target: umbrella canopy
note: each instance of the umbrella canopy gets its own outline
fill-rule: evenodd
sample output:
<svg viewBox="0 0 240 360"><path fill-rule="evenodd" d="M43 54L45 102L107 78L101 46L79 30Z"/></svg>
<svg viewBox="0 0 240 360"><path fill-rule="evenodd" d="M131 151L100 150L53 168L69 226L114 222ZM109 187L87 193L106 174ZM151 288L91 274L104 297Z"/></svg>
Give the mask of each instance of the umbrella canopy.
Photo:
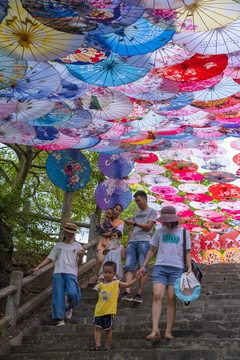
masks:
<svg viewBox="0 0 240 360"><path fill-rule="evenodd" d="M220 74L213 77L209 78L205 80L193 81L178 82L179 86L179 90L182 92L192 92L206 89L211 87L215 85L220 82L223 76L223 73L220 73Z"/></svg>
<svg viewBox="0 0 240 360"><path fill-rule="evenodd" d="M238 201L234 202L228 201L222 201L218 203L218 207L222 208L221 209L231 210L235 211L233 210L240 210L240 202Z"/></svg>
<svg viewBox="0 0 240 360"><path fill-rule="evenodd" d="M192 201L188 204L192 207L196 209L203 210L213 210L217 208L218 206L219 205L213 202L202 202L196 201Z"/></svg>
<svg viewBox="0 0 240 360"><path fill-rule="evenodd" d="M158 156L157 155L153 153L142 152L140 153L135 153L135 162L143 164L144 163L153 163L157 161L158 160Z"/></svg>
<svg viewBox="0 0 240 360"><path fill-rule="evenodd" d="M68 63L69 64L83 65L86 64L92 64L102 60L108 56L102 51L89 47L80 47L72 54L66 56L61 59L57 59L56 61L57 61L64 64Z"/></svg>
<svg viewBox="0 0 240 360"><path fill-rule="evenodd" d="M98 139L90 138L82 138L77 144L72 147L75 149L86 149L95 145L100 141Z"/></svg>
<svg viewBox="0 0 240 360"><path fill-rule="evenodd" d="M133 174L130 174L126 180L126 181L129 185L134 184L136 184L140 182L141 181L141 177L140 175L136 173L131 173Z"/></svg>
<svg viewBox="0 0 240 360"><path fill-rule="evenodd" d="M197 210L196 209L195 214L199 216L204 220L204 219L213 221L217 222L221 222L226 220L225 219L219 212L211 210Z"/></svg>
<svg viewBox="0 0 240 360"><path fill-rule="evenodd" d="M135 170L135 171L143 173L152 175L155 174L161 174L165 172L166 170L165 168L159 165L149 163L143 164L139 164L135 164L134 168Z"/></svg>
<svg viewBox="0 0 240 360"><path fill-rule="evenodd" d="M210 171L212 172L205 173L204 176L205 179L211 182L222 183L227 183L235 181L237 178L234 174L222 171Z"/></svg>
<svg viewBox="0 0 240 360"><path fill-rule="evenodd" d="M235 140L231 142L230 145L233 149L238 150L240 150L240 140Z"/></svg>
<svg viewBox="0 0 240 360"><path fill-rule="evenodd" d="M192 173L176 173L172 174L172 178L176 180L184 183L193 182L199 182L203 180L203 175L199 173L195 172L190 172Z"/></svg>
<svg viewBox="0 0 240 360"><path fill-rule="evenodd" d="M134 156L130 153L124 153L122 154L116 154L110 155L104 154L100 154L98 158L98 165L103 174L111 178L122 178L128 175L132 170L134 166Z"/></svg>
<svg viewBox="0 0 240 360"><path fill-rule="evenodd" d="M206 222L204 224L205 228L206 226L209 230L209 231L218 233L222 233L226 232L226 230L230 229L230 226L225 223Z"/></svg>
<svg viewBox="0 0 240 360"><path fill-rule="evenodd" d="M195 164L189 161L175 161L173 162L165 163L164 165L167 169L177 173L184 173L195 172L198 168L199 167Z"/></svg>
<svg viewBox="0 0 240 360"><path fill-rule="evenodd" d="M223 99L236 93L240 90L240 85L236 83L233 79L225 77L223 77L221 81L212 87L204 90L197 91L193 92L195 100L199 101L213 101L221 99Z"/></svg>
<svg viewBox="0 0 240 360"><path fill-rule="evenodd" d="M51 181L59 188L65 191L76 191L81 189L86 186L90 179L91 174L91 170L90 165L87 159L79 150L73 149L67 149L69 150L56 151L52 152L47 158L46 167L47 173Z"/></svg>
<svg viewBox="0 0 240 360"><path fill-rule="evenodd" d="M224 264L225 263L240 263L240 250L237 248L229 248L224 252L223 257Z"/></svg>
<svg viewBox="0 0 240 360"><path fill-rule="evenodd" d="M240 10L240 4L230 0L224 0L220 2L217 0L202 0L189 4L184 2L184 6L170 11L168 9L154 10L147 9L144 14L143 17L153 24L165 29L173 30L179 32L190 32L188 33L210 30L225 26L230 23L238 19Z"/></svg>
<svg viewBox="0 0 240 360"><path fill-rule="evenodd" d="M23 8L20 0L8 0L8 13L0 25L0 53L6 56L10 56L16 59L24 60L41 61L61 58L67 54L74 52L82 43L85 37L81 35L66 34L68 33L53 30L43 25L38 21L36 20Z"/></svg>
<svg viewBox="0 0 240 360"><path fill-rule="evenodd" d="M234 154L233 161L234 163L238 165L240 165L240 153L239 153L235 155Z"/></svg>
<svg viewBox="0 0 240 360"><path fill-rule="evenodd" d="M213 198L213 197L209 195L205 194L192 193L192 194L190 193L185 195L184 194L184 199L189 200L187 201L202 202L208 202L214 199Z"/></svg>
<svg viewBox="0 0 240 360"><path fill-rule="evenodd" d="M37 118L35 120L31 120L28 122L32 125L37 126L47 126L58 125L67 122L71 117L71 111L70 107L66 104L62 102L56 102L53 109L43 117Z"/></svg>
<svg viewBox="0 0 240 360"><path fill-rule="evenodd" d="M27 122L26 121L18 122L13 122L5 121L0 124L0 142L7 143L18 143L23 144L28 142L35 138L36 134L34 127Z"/></svg>
<svg viewBox="0 0 240 360"><path fill-rule="evenodd" d="M9 116L17 109L18 105L18 101L16 100L9 100L2 98L0 98L0 120L1 120L8 117Z"/></svg>
<svg viewBox="0 0 240 360"><path fill-rule="evenodd" d="M204 193L208 191L208 190L207 186L201 184L191 183L185 183L187 184L182 184L178 186L178 189L181 191L188 193Z"/></svg>
<svg viewBox="0 0 240 360"><path fill-rule="evenodd" d="M111 129L105 133L101 135L100 136L101 139L114 140L118 140L122 136L127 133L128 133L128 128L122 124L116 123L114 123Z"/></svg>
<svg viewBox="0 0 240 360"><path fill-rule="evenodd" d="M225 157L216 157L216 158L209 159L211 158L201 159L197 159L197 161L196 161L200 168L207 170L218 171L223 171L228 167L232 164L231 163L229 159Z"/></svg>
<svg viewBox="0 0 240 360"><path fill-rule="evenodd" d="M222 245L221 238L219 234L215 232L210 232L202 237L201 242L201 246L203 251L205 251L213 249L220 250Z"/></svg>
<svg viewBox="0 0 240 360"><path fill-rule="evenodd" d="M240 187L230 184L217 184L213 185L210 185L208 189L211 194L212 192L213 197L218 200L227 200L236 199L240 198Z"/></svg>
<svg viewBox="0 0 240 360"><path fill-rule="evenodd" d="M181 196L173 194L175 195L168 195L164 194L166 195L157 195L156 198L160 200L172 202L179 202L179 203L184 201L184 198Z"/></svg>
<svg viewBox="0 0 240 360"><path fill-rule="evenodd" d="M54 151L61 150L69 149L71 148L78 143L80 139L77 137L70 137L63 134L59 134L61 135L55 140L48 144L40 145L34 147L44 150L56 150ZM44 129L44 127L43 127L39 127L37 128ZM49 128L51 127L46 127Z"/></svg>
<svg viewBox="0 0 240 360"><path fill-rule="evenodd" d="M10 100L3 100L3 99L0 101L4 101L8 102L9 106L13 103L19 104L17 106L17 107L16 111L11 115L9 120L14 121L30 121L36 119L36 118L44 116L52 110L55 104L55 103L43 100L28 100L24 101Z"/></svg>
<svg viewBox="0 0 240 360"><path fill-rule="evenodd" d="M190 155L190 151L189 151L186 149L180 149L182 150L174 149L169 149L171 150L166 150L161 152L161 157L166 158L164 159L181 160L184 158L188 158Z"/></svg>
<svg viewBox="0 0 240 360"><path fill-rule="evenodd" d="M142 181L150 185L167 186L172 184L172 180L164 176L158 175L154 175L154 174L152 175L148 175L142 176Z"/></svg>
<svg viewBox="0 0 240 360"><path fill-rule="evenodd" d="M97 186L95 193L95 199L98 205L101 209L105 210L110 207L112 208L117 204L121 204L124 210L125 209L129 206L129 205L132 199L132 195L130 187L127 184L124 180L114 179L106 179Z"/></svg>
<svg viewBox="0 0 240 360"><path fill-rule="evenodd" d="M213 249L212 250L208 250L203 254L202 259L202 263L208 265L216 264L219 263L223 263L224 259L224 258L221 252L217 250Z"/></svg>
<svg viewBox="0 0 240 360"><path fill-rule="evenodd" d="M99 49L104 51L109 50L113 53L123 56L128 56L139 55L151 52L163 46L173 37L174 31L165 30L158 27L154 26L144 19L140 18L139 20L119 31L119 29L111 33L106 34L92 35L87 36L87 42L91 44L91 36L94 38L94 43L95 47ZM98 40L99 45L95 44Z"/></svg>
<svg viewBox="0 0 240 360"><path fill-rule="evenodd" d="M149 189L149 191L162 195L172 195L177 193L178 191L178 189L174 187L170 186L151 186Z"/></svg>
<svg viewBox="0 0 240 360"><path fill-rule="evenodd" d="M234 231L228 232L226 233L221 236L222 244L223 251L224 250L234 247L239 248L240 246L240 233L236 230L232 230Z"/></svg>
<svg viewBox="0 0 240 360"><path fill-rule="evenodd" d="M219 156L224 155L228 152L227 151L225 148L215 145L200 145L192 149L192 154L197 157L200 158L206 159L210 159L214 157L221 157Z"/></svg>
<svg viewBox="0 0 240 360"><path fill-rule="evenodd" d="M99 86L115 87L116 86L133 82L147 74L149 70L139 68L123 63L116 55L112 54L107 58L95 64L83 65L74 65L68 64L66 65L69 71L75 76L81 80L88 83Z"/></svg>
<svg viewBox="0 0 240 360"><path fill-rule="evenodd" d="M10 57L4 56L0 56L0 89L9 87L14 85L25 75L27 68L27 63L26 61L16 60Z"/></svg>

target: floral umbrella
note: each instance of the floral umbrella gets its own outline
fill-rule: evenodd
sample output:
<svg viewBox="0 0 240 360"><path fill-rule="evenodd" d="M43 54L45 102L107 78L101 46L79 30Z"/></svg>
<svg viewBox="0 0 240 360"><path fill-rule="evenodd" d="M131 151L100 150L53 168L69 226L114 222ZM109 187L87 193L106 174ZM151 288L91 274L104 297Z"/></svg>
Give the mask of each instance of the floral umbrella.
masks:
<svg viewBox="0 0 240 360"><path fill-rule="evenodd" d="M0 100L3 101L8 102L8 107L12 104L18 104L17 107L16 111L10 116L9 120L14 121L28 121L36 119L36 117L44 116L52 110L55 104L48 101L42 100L32 100L20 101L7 99L5 100Z"/></svg>
<svg viewBox="0 0 240 360"><path fill-rule="evenodd" d="M204 177L207 181L219 183L227 183L232 182L236 180L236 176L234 174L222 171L212 171L207 173L206 174L205 172Z"/></svg>
<svg viewBox="0 0 240 360"><path fill-rule="evenodd" d="M27 63L26 61L16 60L10 57L0 55L0 89L5 88L12 86L13 86L25 75L27 68Z"/></svg>
<svg viewBox="0 0 240 360"><path fill-rule="evenodd" d="M190 219L189 218L194 216L194 212L190 210L185 210L187 211L180 211L178 212L178 216L182 218L186 218Z"/></svg>
<svg viewBox="0 0 240 360"><path fill-rule="evenodd" d="M80 139L77 137L70 137L63 134L60 134L59 138L49 144L47 144L35 146L37 148L48 151L51 150L55 150L55 151L59 150L63 150L71 148L78 143ZM38 127L41 128L45 128L43 127Z"/></svg>
<svg viewBox="0 0 240 360"><path fill-rule="evenodd" d="M181 141L171 140L172 146L172 148L183 149L188 148L192 149L195 145L196 146L200 145L202 139L194 137L196 138L194 138L190 140L185 141Z"/></svg>
<svg viewBox="0 0 240 360"><path fill-rule="evenodd" d="M178 64L190 58L193 54L190 52L181 48L175 44L170 40L165 45L158 49L152 52L149 52L146 54L131 56L122 57L122 60L130 65L135 66L142 68L161 68Z"/></svg>
<svg viewBox="0 0 240 360"><path fill-rule="evenodd" d="M231 142L230 145L233 149L238 150L240 150L240 140L235 140Z"/></svg>
<svg viewBox="0 0 240 360"><path fill-rule="evenodd" d="M154 175L154 174L152 175L148 175L142 176L142 181L150 185L167 186L172 184L172 180L164 176L158 175Z"/></svg>
<svg viewBox="0 0 240 360"><path fill-rule="evenodd" d="M16 100L9 100L2 98L0 98L0 120L1 120L8 117L9 116L17 109L18 105L18 101Z"/></svg>
<svg viewBox="0 0 240 360"><path fill-rule="evenodd" d="M163 28L165 28L179 32L188 32L190 33L210 30L225 26L230 23L238 19L238 14L240 11L240 4L230 0L225 0L220 2L217 0L204 0L195 2L190 5L184 3L184 6L176 9L176 10L163 9L159 10L146 10L142 16L153 24Z"/></svg>
<svg viewBox="0 0 240 360"><path fill-rule="evenodd" d="M225 250L233 247L240 248L240 233L236 230L232 230L234 231L228 232L226 233L221 236L222 243L222 247L224 251Z"/></svg>
<svg viewBox="0 0 240 360"><path fill-rule="evenodd" d="M123 63L116 55L112 54L107 58L95 64L83 65L66 65L69 71L75 76L81 80L88 83L98 86L103 86L112 87L133 82L147 74L149 70L139 68Z"/></svg>
<svg viewBox="0 0 240 360"><path fill-rule="evenodd" d="M128 133L128 128L122 124L116 123L114 123L111 129L105 133L101 135L100 136L101 139L114 140L121 139L121 135L122 136L127 133Z"/></svg>
<svg viewBox="0 0 240 360"><path fill-rule="evenodd" d="M144 130L151 129L154 125L163 124L166 122L166 121L164 117L155 113L152 111L147 111L149 112L145 115L143 115L141 119L134 120L126 123L125 125L128 126L130 126L137 129L146 129Z"/></svg>
<svg viewBox="0 0 240 360"><path fill-rule="evenodd" d="M227 65L228 59L226 55L209 55L205 56L205 55L196 54L189 59L181 63L173 66L167 67L160 69L155 69L151 71L153 72L157 71L162 73L164 77L180 82L196 81L200 81L215 77L217 75L223 72Z"/></svg>
<svg viewBox="0 0 240 360"><path fill-rule="evenodd" d="M238 202L224 201L222 201L218 203L218 205L221 209L232 210L239 210L240 212L240 202L236 201Z"/></svg>
<svg viewBox="0 0 240 360"><path fill-rule="evenodd" d="M190 172L192 173L176 173L172 174L172 178L178 181L186 183L191 182L199 182L203 180L203 175L199 173L195 172Z"/></svg>
<svg viewBox="0 0 240 360"><path fill-rule="evenodd" d="M46 167L47 173L52 183L62 190L70 192L79 190L86 186L90 179L91 174L91 170L90 165L87 159L79 150L73 149L67 149L69 150L56 151L52 152L47 158Z"/></svg>
<svg viewBox="0 0 240 360"><path fill-rule="evenodd" d="M181 191L188 193L204 193L208 191L208 190L207 186L201 184L191 183L185 183L187 184L182 184L178 186L178 189Z"/></svg>
<svg viewBox="0 0 240 360"><path fill-rule="evenodd" d="M205 101L193 101L191 105L198 108L210 113L217 113L215 114L222 113L232 111L239 111L239 99L235 97L235 95L217 100L209 101L203 100Z"/></svg>
<svg viewBox="0 0 240 360"><path fill-rule="evenodd" d="M140 153L135 153L135 162L143 164L144 163L153 163L157 161L158 160L158 156L157 155L153 153L142 152ZM139 171L138 169L137 171Z"/></svg>
<svg viewBox="0 0 240 360"><path fill-rule="evenodd" d="M173 39L174 43L175 43L191 52L203 54L225 54L232 53L239 50L239 33L240 23L239 19L224 26L217 26L217 28L213 30L188 33L179 33L174 35Z"/></svg>
<svg viewBox="0 0 240 360"><path fill-rule="evenodd" d="M184 195L184 199L188 200L189 201L207 202L211 201L212 199L213 201L213 197L209 195L205 194L189 193L191 194L188 194Z"/></svg>
<svg viewBox="0 0 240 360"><path fill-rule="evenodd" d="M218 200L224 200L224 199L232 201L231 200L231 199L240 197L240 187L230 184L217 184L209 186L208 190L212 193L213 197Z"/></svg>
<svg viewBox="0 0 240 360"><path fill-rule="evenodd" d="M116 91L113 91L107 88L98 87L94 86L90 86L89 90L84 94L81 98L84 108L90 112L93 118L103 120L113 120L122 117L127 116L132 110L133 106L132 102L128 97L121 93Z"/></svg>
<svg viewBox="0 0 240 360"><path fill-rule="evenodd" d="M188 204L192 207L196 209L203 210L213 210L217 208L218 206L219 205L213 202L202 202L196 201L192 201Z"/></svg>
<svg viewBox="0 0 240 360"><path fill-rule="evenodd" d="M129 185L132 184L136 184L140 182L141 181L141 177L140 175L136 173L131 173L133 174L130 174L126 180L126 181Z"/></svg>
<svg viewBox="0 0 240 360"><path fill-rule="evenodd" d="M40 61L61 58L67 54L74 52L82 43L85 37L81 35L66 34L68 33L53 30L43 25L32 17L22 6L20 0L8 0L8 12L6 17L5 17L0 25L0 53L6 56L10 56L16 59L25 60Z"/></svg>
<svg viewBox="0 0 240 360"><path fill-rule="evenodd" d="M216 100L223 99L236 93L240 90L240 85L236 83L233 79L225 77L223 77L221 81L212 87L204 90L201 90L193 92L195 100L198 101L212 101Z"/></svg>
<svg viewBox="0 0 240 360"><path fill-rule="evenodd" d="M203 251L206 251L211 249L220 250L222 246L221 237L218 233L215 232L211 232L206 235L203 236L201 240L201 246Z"/></svg>
<svg viewBox="0 0 240 360"><path fill-rule="evenodd" d="M160 101L156 103L155 108L153 109L155 112L162 111L168 111L177 110L187 106L187 105L191 104L194 100L194 93L179 93L181 94L177 95L170 99L164 101Z"/></svg>
<svg viewBox="0 0 240 360"><path fill-rule="evenodd" d="M194 132L193 134L198 137L202 139L208 139L221 138L225 138L223 134L219 130L222 128L219 126L211 126L207 125L206 127L198 128L200 129L196 128L195 127Z"/></svg>
<svg viewBox="0 0 240 360"><path fill-rule="evenodd" d="M22 122L13 122L5 121L0 124L0 142L7 143L19 143L23 144L28 142L35 138L36 134L34 127L27 122L26 121Z"/></svg>
<svg viewBox="0 0 240 360"><path fill-rule="evenodd" d="M144 19L140 18L139 20L121 30L117 29L114 32L106 34L101 34L97 35L93 33L93 35L87 36L87 44L91 43L91 37L94 38L94 44L96 48L103 51L108 50L119 55L124 56L128 56L139 55L151 52L156 50L167 43L172 37L174 33L174 31L165 30L158 27L154 26ZM99 45L95 43L98 41Z"/></svg>
<svg viewBox="0 0 240 360"><path fill-rule="evenodd" d="M100 51L90 47L81 47L78 49L72 54L66 56L61 59L57 59L56 61L57 61L64 64L68 63L69 64L74 64L78 65L91 64L95 63L104 59L107 57L107 53L106 55L105 52Z"/></svg>
<svg viewBox="0 0 240 360"><path fill-rule="evenodd" d="M49 64L45 62L29 62L27 71L24 77L17 83L12 87L0 90L0 95L4 97L20 99L21 100L28 100L46 98L58 89L60 85L61 81L60 77L57 71Z"/></svg>
<svg viewBox="0 0 240 360"><path fill-rule="evenodd" d="M147 174L152 174L150 175L157 174L161 174L165 172L167 170L161 166L154 164L148 163L146 164L135 164L134 168L135 170L135 171Z"/></svg>
<svg viewBox="0 0 240 360"><path fill-rule="evenodd" d="M220 215L222 214L216 211L208 210L197 210L196 209L195 214L199 216L204 220L204 219L213 221L217 222L221 222L227 220L222 216Z"/></svg>
<svg viewBox="0 0 240 360"><path fill-rule="evenodd" d="M165 206L172 206L176 209L177 215L180 212L184 212L189 210L189 206L183 203L177 203L177 204L173 202L165 202L161 205L164 207Z"/></svg>
<svg viewBox="0 0 240 360"><path fill-rule="evenodd" d="M189 161L185 161L181 160L183 161L177 161L166 163L164 165L167 169L172 171L175 172L180 173L184 173L195 172L198 168L199 167L195 164Z"/></svg>
<svg viewBox="0 0 240 360"><path fill-rule="evenodd" d="M106 132L111 129L112 125L112 124L102 120L97 120L90 122L88 125L81 128L78 128L77 135L77 136L82 138L89 137L97 138L98 137ZM63 134L63 128L59 128L59 129ZM72 123L74 127L74 123L72 121ZM66 124L62 124L63 127ZM71 130L69 127L67 130ZM82 120L80 119L79 119L77 120ZM71 118L70 121L72 120Z"/></svg>
<svg viewBox="0 0 240 360"><path fill-rule="evenodd" d="M228 248L224 253L223 255L224 263L240 263L240 249L236 248Z"/></svg>
<svg viewBox="0 0 240 360"><path fill-rule="evenodd" d="M190 233L203 233L203 232L205 229L201 226L193 224L185 224L180 226L188 230L189 230ZM191 250L191 254L192 256L192 252Z"/></svg>
<svg viewBox="0 0 240 360"><path fill-rule="evenodd" d="M71 118L67 121L65 123L58 125L62 128L72 129L75 128L79 129L87 127L92 123L92 117L89 111L85 110L82 109L82 105L81 100L80 102L78 98L68 102L69 107L70 105L71 111ZM102 126L106 122L101 121ZM110 126L109 125L108 130L112 127Z"/></svg>
<svg viewBox="0 0 240 360"><path fill-rule="evenodd" d="M230 229L230 226L225 223L206 222L204 224L205 228L206 226L209 230L209 231L218 233L222 233L226 232L226 230Z"/></svg>
<svg viewBox="0 0 240 360"><path fill-rule="evenodd" d="M178 191L178 189L174 187L170 186L151 186L149 189L149 191L162 195L172 195L177 193Z"/></svg>
<svg viewBox="0 0 240 360"><path fill-rule="evenodd" d="M234 154L233 161L234 163L238 165L240 165L240 153L239 153L235 155Z"/></svg>
<svg viewBox="0 0 240 360"><path fill-rule="evenodd" d="M206 160L206 159L210 159L214 157L221 157L219 156L224 155L228 152L227 151L225 148L215 145L200 145L192 149L192 153L194 156L202 158Z"/></svg>
<svg viewBox="0 0 240 360"><path fill-rule="evenodd" d="M98 205L101 209L105 210L110 207L112 208L117 204L121 204L124 210L125 209L129 206L130 202L131 204L132 196L131 190L130 188L124 180L114 179L106 179L97 186L95 193L95 199Z"/></svg>
<svg viewBox="0 0 240 360"><path fill-rule="evenodd" d="M185 199L181 196L177 195L173 194L175 195L158 195L155 197L159 200L167 201L172 202L183 202L184 200Z"/></svg>
<svg viewBox="0 0 240 360"><path fill-rule="evenodd" d="M71 117L71 111L70 107L66 104L62 102L56 102L53 109L43 117L37 118L35 120L31 120L28 122L32 125L37 126L50 126L54 125L58 126L60 124L64 123L70 119Z"/></svg>
<svg viewBox="0 0 240 360"><path fill-rule="evenodd" d="M86 149L93 146L97 144L100 140L91 138L82 138L77 144L72 147L72 148L77 149Z"/></svg>
<svg viewBox="0 0 240 360"><path fill-rule="evenodd" d="M166 150L161 152L161 157L166 158L164 159L181 160L184 158L188 158L190 155L190 151L189 151L186 149L180 149L182 150L176 149L174 149L170 148L172 149Z"/></svg>
<svg viewBox="0 0 240 360"><path fill-rule="evenodd" d="M151 151L162 151L171 147L171 142L168 140L159 138L154 140L150 143L151 144L141 146L141 149Z"/></svg>
<svg viewBox="0 0 240 360"><path fill-rule="evenodd" d="M213 249L209 250L208 250L203 254L202 261L203 264L210 265L214 264L223 263L224 259L224 258L221 252L217 250Z"/></svg>
<svg viewBox="0 0 240 360"><path fill-rule="evenodd" d="M112 178L123 178L129 174L132 170L134 166L134 156L130 153L126 152L128 153L110 155L104 154L100 154L98 158L98 164L99 168L105 176Z"/></svg>
<svg viewBox="0 0 240 360"><path fill-rule="evenodd" d="M202 159L197 159L197 161L196 161L200 168L204 169L209 170L215 171L220 170L224 171L227 167L231 165L231 163L229 159L225 157L215 157L217 158L208 159L210 158Z"/></svg>
<svg viewBox="0 0 240 360"><path fill-rule="evenodd" d="M221 73L215 76L204 80L192 81L178 82L179 86L179 90L182 92L192 92L206 89L211 87L215 85L221 81L223 76L223 73Z"/></svg>
<svg viewBox="0 0 240 360"><path fill-rule="evenodd" d="M193 2L190 0L160 0L162 1L156 0L127 0L129 3L146 8L153 9L173 9L188 5L189 5Z"/></svg>

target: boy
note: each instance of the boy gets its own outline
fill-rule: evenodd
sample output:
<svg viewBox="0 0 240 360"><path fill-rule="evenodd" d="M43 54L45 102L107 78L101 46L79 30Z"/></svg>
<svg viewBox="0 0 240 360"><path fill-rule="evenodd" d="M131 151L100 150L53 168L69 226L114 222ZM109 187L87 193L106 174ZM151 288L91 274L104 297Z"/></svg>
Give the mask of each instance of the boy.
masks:
<svg viewBox="0 0 240 360"><path fill-rule="evenodd" d="M109 261L104 264L103 269L103 282L98 285L99 298L95 309L94 318L95 331L94 332L95 342L95 346L90 347L90 351L99 351L101 342L101 329L105 330L105 351L111 352L110 346L111 344L112 334L113 318L116 314L117 306L117 302L119 294L119 287L128 288L135 284L137 282L137 278L134 279L128 282L122 282L118 280L112 280L116 274L116 265L113 261Z"/></svg>

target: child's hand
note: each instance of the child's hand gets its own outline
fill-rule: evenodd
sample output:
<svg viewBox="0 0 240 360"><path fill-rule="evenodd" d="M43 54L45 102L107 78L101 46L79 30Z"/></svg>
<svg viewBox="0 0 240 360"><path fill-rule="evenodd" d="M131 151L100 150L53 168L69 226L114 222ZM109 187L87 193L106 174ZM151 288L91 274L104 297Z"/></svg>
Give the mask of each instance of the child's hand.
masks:
<svg viewBox="0 0 240 360"><path fill-rule="evenodd" d="M82 249L78 251L77 254L77 255L82 257L83 255L84 257L85 251L86 250Z"/></svg>
<svg viewBox="0 0 240 360"><path fill-rule="evenodd" d="M110 252L110 249L106 248L105 248L102 253L104 255L105 255Z"/></svg>

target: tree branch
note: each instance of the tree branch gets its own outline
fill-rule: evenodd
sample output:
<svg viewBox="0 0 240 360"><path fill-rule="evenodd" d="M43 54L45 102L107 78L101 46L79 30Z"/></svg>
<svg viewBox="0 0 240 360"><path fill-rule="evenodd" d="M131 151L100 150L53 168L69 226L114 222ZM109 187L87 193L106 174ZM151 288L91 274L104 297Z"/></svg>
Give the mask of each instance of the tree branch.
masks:
<svg viewBox="0 0 240 360"><path fill-rule="evenodd" d="M36 216L36 217L41 219L44 220L60 223L61 223L61 219L58 218L53 216L39 214L37 213L30 212L29 214L32 216ZM90 228L90 224L74 221L71 221L74 223L78 226L81 227L86 228Z"/></svg>
<svg viewBox="0 0 240 360"><path fill-rule="evenodd" d="M1 166L0 167L0 172L6 181L11 187L12 185L12 181L11 180L5 172Z"/></svg>
<svg viewBox="0 0 240 360"><path fill-rule="evenodd" d="M1 162L9 163L13 165L13 168L14 166L16 170L17 168L17 167L15 163L13 162L15 161L3 159L0 159L0 163Z"/></svg>

